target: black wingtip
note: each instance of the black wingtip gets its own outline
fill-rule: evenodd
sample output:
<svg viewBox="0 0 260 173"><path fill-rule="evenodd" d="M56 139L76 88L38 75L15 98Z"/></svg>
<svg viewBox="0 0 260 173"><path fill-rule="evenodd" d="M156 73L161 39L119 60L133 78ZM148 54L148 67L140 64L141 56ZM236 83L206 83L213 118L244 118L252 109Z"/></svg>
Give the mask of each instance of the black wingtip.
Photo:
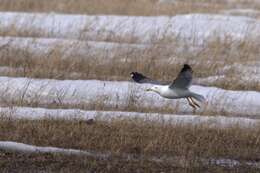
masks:
<svg viewBox="0 0 260 173"><path fill-rule="evenodd" d="M141 80L145 78L146 77L141 74L142 73L135 72L131 72L130 74L132 79L136 82L140 82Z"/></svg>
<svg viewBox="0 0 260 173"><path fill-rule="evenodd" d="M192 67L191 69L190 65L186 64L185 63L181 71L182 72L184 72L190 70L192 71Z"/></svg>

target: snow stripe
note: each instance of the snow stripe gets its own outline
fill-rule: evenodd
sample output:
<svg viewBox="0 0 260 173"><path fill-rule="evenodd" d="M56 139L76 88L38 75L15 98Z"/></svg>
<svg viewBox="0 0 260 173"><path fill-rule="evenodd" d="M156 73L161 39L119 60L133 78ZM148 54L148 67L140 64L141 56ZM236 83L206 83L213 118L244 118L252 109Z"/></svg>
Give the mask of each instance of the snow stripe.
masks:
<svg viewBox="0 0 260 173"><path fill-rule="evenodd" d="M60 58L65 59L77 57L84 58L88 58L95 59L99 58L103 60L112 61L109 58L115 57L120 59L119 55L125 55L130 53L134 53L138 51L144 50L146 48L150 45L134 44L127 44L110 42L88 41L71 40L50 38L39 38L17 37L0 37L0 46L1 50L5 50L5 48L11 51L20 50L26 51L30 54L32 58L37 58L48 57L48 55L54 51L62 53ZM18 59L19 57L15 56L10 58Z"/></svg>
<svg viewBox="0 0 260 173"><path fill-rule="evenodd" d="M142 119L146 121L150 121L155 123L159 123L175 125L202 126L206 126L212 128L227 128L231 127L248 128L254 128L260 125L260 120L251 119L247 118L236 118L220 116L209 116L187 115L161 114L157 113L148 113L128 112L106 111L87 111L76 109L50 109L38 108L20 107L6 108L2 107L0 110L0 115L10 117L16 119L21 119L36 120L50 118L56 119L77 120L89 120L91 119L96 120L100 120L109 122L115 119Z"/></svg>
<svg viewBox="0 0 260 173"><path fill-rule="evenodd" d="M40 79L22 78L0 77L0 103L25 103L43 105L51 105L55 104L60 105L70 105L70 107L77 105L83 105L87 108L90 108L96 105L100 105L102 107L117 110L127 110L129 106L141 109L161 111L167 110L182 113L190 113L192 110L185 99L173 100L161 98L161 97L154 93L148 93L144 90L152 85L141 85L131 82L127 82L88 80L58 80ZM260 93L253 91L236 91L220 89L221 88L196 86L195 85L191 87L192 91L203 95L206 99L207 103L203 105L201 109L197 110L197 113L204 112L212 112L221 115L248 116L252 116L256 117L260 115Z"/></svg>
<svg viewBox="0 0 260 173"><path fill-rule="evenodd" d="M80 150L72 149L68 149L52 147L42 147L31 145L20 143L9 141L0 141L0 149L8 151L16 152L29 153L36 153L34 154L45 153L61 154L68 155L82 155L86 156L102 158L102 157L106 157L109 155L91 152Z"/></svg>
<svg viewBox="0 0 260 173"><path fill-rule="evenodd" d="M254 39L259 36L260 22L252 18L244 17L218 15L206 14L193 14L173 16L174 17L164 16L139 17L135 16L99 16L77 15L70 15L50 13L28 13L0 12L0 31L7 33L10 29L25 33L29 36L61 38L96 40L107 40L111 39L118 40L124 40L133 41L141 43L147 43L166 38L172 38L175 34L179 38L192 43L201 43L206 40L213 37L218 37L222 38L226 36L236 39L250 38Z"/></svg>

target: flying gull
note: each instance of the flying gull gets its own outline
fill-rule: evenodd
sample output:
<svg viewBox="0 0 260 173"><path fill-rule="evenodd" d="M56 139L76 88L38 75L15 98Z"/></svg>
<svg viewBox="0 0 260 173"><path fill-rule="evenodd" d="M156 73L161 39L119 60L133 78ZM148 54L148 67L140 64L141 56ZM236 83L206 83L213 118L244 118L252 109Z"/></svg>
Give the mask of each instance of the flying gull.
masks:
<svg viewBox="0 0 260 173"><path fill-rule="evenodd" d="M184 64L183 68L182 68L177 77L174 81L170 83L166 82L162 82L155 80L149 78L140 73L136 72L132 72L131 75L132 79L136 82L141 84L146 83L153 84L153 86L145 91L152 91L156 93L165 98L171 99L175 99L186 98L189 104L194 110L198 107L199 109L200 105L194 101L196 100L200 102L205 102L205 98L203 96L190 91L189 88L191 84L192 80L192 74L193 72L191 68L188 64Z"/></svg>

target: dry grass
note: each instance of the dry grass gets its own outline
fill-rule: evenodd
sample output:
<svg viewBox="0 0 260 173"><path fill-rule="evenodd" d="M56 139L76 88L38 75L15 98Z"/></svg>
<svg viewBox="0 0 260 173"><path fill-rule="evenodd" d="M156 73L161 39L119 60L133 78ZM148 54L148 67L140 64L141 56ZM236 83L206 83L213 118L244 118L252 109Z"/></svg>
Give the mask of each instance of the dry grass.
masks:
<svg viewBox="0 0 260 173"><path fill-rule="evenodd" d="M247 66L254 64L259 58L259 42L256 37L254 40L247 38L241 41L233 41L228 36L224 39L215 38L205 44L203 48L199 51L194 51L187 49L193 46L189 43L184 43L175 35L170 38L163 38L159 40L154 40L150 47L143 50L137 50L130 49L127 51L123 51L119 48L112 50L114 54L112 58L108 58L110 52L91 55L92 54L80 55L75 52L65 57L64 47L61 45L54 46L48 53L42 54L36 54L31 52L28 48L23 49L11 48L7 45L0 48L0 66L13 68L8 71L0 71L0 75L28 77L37 78L68 79L88 79L111 80L130 80L129 74L133 71L139 71L145 74L149 74L150 78L172 81L175 77L184 63L188 63L193 66L195 78L224 75L226 80L211 81L210 85L227 89L242 90L260 90L260 86L258 81L245 82L240 80L241 76L241 71L235 66L233 66L234 62ZM58 0L45 4L49 1L37 2L25 0L19 6L16 1L4 1L2 8L15 7L23 9L29 8L41 11L37 7L39 3L43 11L49 8L57 6L62 2ZM113 6L128 4L126 8L131 8L131 4L138 4L138 6L143 7L142 3L154 4L156 1L148 0L144 0L137 3L133 1L119 2L114 2L107 1L100 4L92 1L80 1L77 3L70 1L63 3L65 9L75 6L85 7L80 3L91 3L90 8L96 5L100 8L109 2ZM36 31L40 33L35 33L28 31L24 32L15 28L9 28L7 33L3 32L0 35L7 36L39 37L42 31ZM136 39L133 35L126 38L115 38L113 33L107 37L107 42L128 43L135 43ZM203 1L199 3L212 4L220 4L224 5L227 2L223 0L218 2L214 1ZM190 4L194 5L197 3L189 0L179 4ZM245 5L248 4L243 1L238 2ZM254 74L246 73L247 76L260 74ZM133 11L134 14L139 15L138 11ZM116 13L116 9L110 10ZM172 10L178 14L181 12ZM167 5L168 9L172 5ZM128 12L122 7L123 11ZM203 7L203 9L213 9L207 8ZM162 70L154 70L156 69L164 69Z"/></svg>
<svg viewBox="0 0 260 173"><path fill-rule="evenodd" d="M69 172L67 173L75 172L79 173L94 172L128 173L136 172L159 172L173 169L179 172L181 172L186 169L180 168L176 168L176 167L166 163L164 164L155 164L155 163L143 160L137 161L129 161L116 158L112 158L108 160L102 159L95 159L88 157L72 157L46 154L36 155L26 155L22 154L8 153L1 151L0 160L0 167L3 172L18 172L16 173L25 172Z"/></svg>
<svg viewBox="0 0 260 173"><path fill-rule="evenodd" d="M157 124L147 121L138 119L132 120L114 120L110 123L99 121L90 124L84 121L70 121L50 119L29 121L25 120L15 120L3 116L0 120L0 140L7 140L42 146L50 146L107 152L111 152L114 157L103 159L46 154L42 155L32 155L13 153L1 151L0 158L0 169L4 172L27 172L44 171L51 172L55 171L66 172L111 172L172 172L200 172L204 171L211 172L259 172L259 170L246 166L231 168L227 168L215 166L206 166L198 161L198 158L222 158L235 159L241 161L259 161L260 157L259 141L260 137L260 127L253 129L247 130L236 127L225 129L213 129L206 126L191 127L180 125L176 126ZM123 51L119 49L114 50L114 57L107 61L103 59L109 56L105 54L97 56L72 54L68 57L64 57L64 50L59 46L54 46L52 50L45 54L33 54L27 49L17 49L11 48L7 45L0 48L0 67L11 67L10 71L0 70L0 75L39 78L68 79L129 80L129 72L134 71L139 71L154 78L170 81L177 75L183 63L188 63L192 65L195 77L206 77L214 75L225 75L225 80L212 82L211 85L229 89L260 90L259 82L241 83L240 78L241 73L232 64L236 62L243 65L250 65L259 60L259 43L248 39L234 43L230 39L222 40L216 39L211 41L199 52L186 51L190 44L178 46L179 39L174 37L155 41L151 46L143 50L133 51ZM259 5L250 1L241 0L228 4L226 0L209 0L205 1L181 0L174 4L158 4L156 0L141 0L137 2L132 0L52 0L41 1L29 0L0 0L0 11L52 12L90 14L142 15L146 16L155 15L172 15L188 13L217 13L222 10L238 7L260 9ZM22 99L15 102L6 102L7 105L12 106L16 105L37 107L42 106L53 108L77 108L97 110L110 110L102 102L91 105L82 104L72 105L66 105L58 102L47 105L42 105L36 100L29 103ZM139 156L149 157L154 156L179 157L183 158L182 163L175 165L168 162L156 163ZM7 32L0 32L1 36L27 36L37 37L41 31L33 33L21 31L11 27ZM133 93L129 93L129 106L123 110L134 111L147 111L136 107ZM114 38L113 33L104 41L135 43L135 38ZM138 160L125 160L117 157L125 153L135 155ZM172 111L172 109L165 108L164 112ZM208 111L201 114L216 114ZM223 71L223 67L231 67ZM180 52L179 47L185 47ZM158 110L148 110L157 113Z"/></svg>
<svg viewBox="0 0 260 173"><path fill-rule="evenodd" d="M32 54L29 49L19 49L9 48L8 45L0 48L0 65L10 67L14 70L0 71L0 75L40 78L67 79L88 79L111 80L129 80L129 74L133 71L139 71L145 74L149 74L151 78L172 81L180 69L183 63L188 63L193 66L195 78L221 75L225 75L225 80L214 81L209 84L211 85L227 89L244 90L260 90L260 86L258 81L247 82L239 80L241 72L235 66L231 66L236 62L242 65L254 64L259 58L259 41L248 39L238 42L233 42L227 35L226 40L214 39L207 43L203 49L198 52L185 49L191 47L190 43L180 45L180 39L173 35L172 38L164 38L160 40L155 40L151 46L144 50L136 50L122 51L120 48L113 50L114 54L112 58L108 60L108 53L90 55L79 55L75 52L68 57L64 57L65 52L61 45L54 46L52 50L45 54ZM225 0L217 1L213 0L196 2L189 0L183 1L179 1L175 4L160 5L154 0L142 0L137 2L130 0L123 1L115 0L91 0L87 1L79 0L76 2L69 0L60 0L36 2L33 0L24 0L20 1L14 0L3 0L0 9L4 10L41 11L57 11L75 13L104 14L146 15L163 14L177 14L191 12L207 12L208 9L212 12L234 5ZM11 36L38 37L42 31L35 33L28 31L24 32L15 28L11 28L0 34L3 36ZM134 36L126 38L115 38L113 33L104 41L124 43L135 43L136 39ZM255 3L249 1L237 1L236 6L240 5L246 7ZM247 76L259 74L252 74L248 73ZM223 67L231 67L223 70Z"/></svg>
<svg viewBox="0 0 260 173"><path fill-rule="evenodd" d="M114 153L122 153L137 154L163 156L185 156L185 158L195 159L196 157L211 158L226 158L244 160L258 160L260 152L259 141L260 128L247 130L236 127L225 129L213 129L206 126L198 126L192 127L180 125L175 126L171 125L160 125L144 120L139 119L131 120L114 120L109 123L97 121L93 124L89 124L84 121L70 121L50 119L34 121L20 120L13 120L5 117L1 122L0 140L16 141L41 146L53 146L67 148L71 148L104 152L110 151Z"/></svg>
<svg viewBox="0 0 260 173"><path fill-rule="evenodd" d="M159 79L168 81L172 81L177 74L184 63L188 63L194 68L194 78L206 77L211 76L225 75L225 80L217 80L210 83L210 85L216 86L227 89L244 90L260 90L258 82L245 83L240 81L240 74L243 70L233 66L234 62L248 67L258 61L259 50L257 42L248 40L234 43L233 41L227 40L221 41L217 39L210 42L200 51L196 52L186 50L187 45L183 45L184 48L181 51L178 45L178 39L171 39L171 45L168 40L164 40L158 41L145 49L135 49L123 50L119 48L112 49L113 57L107 58L111 52L105 52L102 54L92 54L80 55L75 52L65 57L65 53L61 46L55 46L48 53L42 54L31 53L29 49L19 49L11 48L7 46L0 49L0 65L4 67L11 67L12 69L8 71L0 71L0 75L15 76L38 78L67 79L88 79L111 80L130 80L130 72L135 71L139 71L145 74L149 74L151 78ZM258 75L248 73L247 75ZM161 70L154 70L156 69L163 69Z"/></svg>
<svg viewBox="0 0 260 173"><path fill-rule="evenodd" d="M163 162L165 163L157 163L145 160L146 159L139 159L135 161L123 160L117 157L113 157L109 159L97 159L89 157L76 157L70 156L70 157L61 155L43 154L38 155L36 154L26 154L12 153L1 151L0 160L0 167L2 172L13 172L20 173L26 172L30 173L39 172L65 172L72 173L70 172L84 173L88 172L123 173L131 173L135 172L144 173L172 172L174 169L174 173L186 173L190 172L199 173L203 172L220 173L227 173L234 172L239 173L248 172L253 173L257 173L260 171L258 169L245 166L229 168L216 166L192 167L182 167L174 165L171 163Z"/></svg>
<svg viewBox="0 0 260 173"><path fill-rule="evenodd" d="M160 3L156 0L138 0L140 1L126 0L123 1L119 0L79 0L75 1L71 0L48 0L39 2L34 0L1 0L0 11L15 11L38 12L53 12L70 13L103 14L133 15L172 15L186 13L216 13L219 11L231 8L239 7L260 9L260 5L253 0L247 1L248 0L234 1L233 2L226 0L217 1L215 0L196 1L188 0L179 0L175 3Z"/></svg>
<svg viewBox="0 0 260 173"><path fill-rule="evenodd" d="M10 153L1 151L0 160L0 167L2 172L30 172L65 172L72 173L70 172L85 173L86 171L90 172L123 173L130 173L135 172L144 173L148 172L152 173L165 172L171 172L174 170L175 173L186 173L190 172L199 173L203 172L220 173L228 173L232 172L241 173L247 172L254 173L258 173L260 169L252 168L247 166L243 166L230 168L217 166L191 167L185 168L174 165L171 163L156 163L142 159L134 161L124 160L115 157L107 160L103 159L95 159L88 157L71 157L59 155L42 154L40 155L30 155L15 153Z"/></svg>
<svg viewBox="0 0 260 173"><path fill-rule="evenodd" d="M126 0L123 1L119 0L79 0L75 1L71 0L63 0L43 1L37 2L33 0L1 0L1 4L0 11L18 11L41 12L51 12L53 11L65 13L76 13L99 14L108 14L131 15L171 15L183 13L194 12L206 13L211 12L216 12L222 9L230 8L236 4L230 4L227 6L226 2L222 1L202 1L197 2L193 1L179 1L175 4L159 4L157 0L138 0L140 1ZM243 4L248 6L253 4Z"/></svg>
<svg viewBox="0 0 260 173"><path fill-rule="evenodd" d="M179 157L183 158L181 164L173 166L181 170L206 170L210 168L197 161L198 158L225 158L234 159L242 161L255 161L259 160L260 149L259 146L260 128L249 130L243 130L238 127L226 129L213 129L206 126L202 127L197 127L162 125L154 124L150 122L138 119L134 120L115 120L110 123L100 122L98 121L93 124L89 124L83 121L50 120L50 119L36 121L18 120L14 120L6 118L2 118L0 122L0 140L8 140L43 146L53 146L67 148L72 148L102 152L111 152L118 156L126 153L136 155L137 160L139 155L146 156L156 156ZM139 171L152 170L162 170L173 169L170 163L166 162L158 163L149 168L152 163L142 158L138 161L125 160L116 157L108 160L100 160L75 158L81 160L77 163L72 161L70 166L79 169L79 164L89 169L100 167L103 169L102 164L110 164L113 169L118 165L125 163L126 170L131 168L142 169ZM34 168L41 168L41 165L53 165L60 166L65 164L74 157L63 159L65 156L40 155L26 156L22 156L25 162L24 164L19 163L19 155L15 154L2 154L1 158L9 158L9 160L1 161L1 165L5 165L16 162L21 165L32 163L36 164L39 159L38 165ZM137 162L143 162L142 166ZM222 172L224 168L218 170ZM54 161L50 164L49 160Z"/></svg>

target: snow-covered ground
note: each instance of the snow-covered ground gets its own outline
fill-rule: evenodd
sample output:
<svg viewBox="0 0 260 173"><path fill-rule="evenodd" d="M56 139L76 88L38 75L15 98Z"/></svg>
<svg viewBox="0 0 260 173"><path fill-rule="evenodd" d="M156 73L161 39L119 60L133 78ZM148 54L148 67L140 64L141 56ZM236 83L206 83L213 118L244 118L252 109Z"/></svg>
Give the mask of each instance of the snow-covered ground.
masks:
<svg viewBox="0 0 260 173"><path fill-rule="evenodd" d="M252 17L256 17L260 16L260 11L258 10L252 9L246 8L248 9L233 9L225 10L221 11L221 13L230 15L245 16Z"/></svg>
<svg viewBox="0 0 260 173"><path fill-rule="evenodd" d="M0 37L0 48L1 52L0 53L4 53L4 50L14 51L19 50L30 53L32 58L39 58L46 57L53 52L59 52L62 59L68 58L72 58L76 57L96 59L96 58L100 58L104 61L114 57L120 58L120 55L126 55L131 53L133 54L149 47L144 45L138 44L129 44L108 42L88 41L71 40L67 39L43 38L21 37ZM15 56L13 58L17 59L22 58ZM122 59L127 57L123 56Z"/></svg>
<svg viewBox="0 0 260 173"><path fill-rule="evenodd" d="M259 64L260 66L260 61L254 61L256 62L244 63L246 64L236 63L231 64L233 65L229 65L223 66L223 68L218 72L220 73L219 75L211 76L203 78L196 78L192 81L197 84L205 85L205 86L214 84L219 83L224 83L231 80L237 79L236 84L238 84L242 86L247 86L244 84L251 83L260 83L260 71ZM231 70L231 75L230 73Z"/></svg>
<svg viewBox="0 0 260 173"><path fill-rule="evenodd" d="M237 69L235 69L237 74L240 74L241 72L246 75L241 76L240 81L237 81L238 84L239 82L242 86L244 83L251 82L256 82L260 81L260 72L257 67L253 68L249 66L242 66L241 68ZM225 75L229 72L222 71L221 73L224 73L221 75L217 75L199 78L194 78L192 82L194 86L195 85L206 86L211 86L215 84L222 83L224 83L231 78ZM4 76L11 76L15 75L15 76L19 75L24 74L24 68L22 67L14 67L4 66L0 66L0 74ZM76 72L72 72L66 75L67 78L72 79L80 79L86 74L84 73ZM114 81L120 78L122 76L118 75L112 75L108 80ZM107 76L103 75L104 76L99 75L98 77L103 78L107 78ZM55 71L58 73L63 73L63 71ZM168 81L169 85L172 81ZM248 76L252 75L253 73L253 76L249 77ZM102 63L104 62L103 60Z"/></svg>
<svg viewBox="0 0 260 173"><path fill-rule="evenodd" d="M254 119L233 117L217 116L218 115L212 116L186 115L165 114L155 113L147 113L131 112L109 111L88 111L77 109L48 109L42 108L20 107L14 107L10 108L6 107L0 107L0 114L4 117L15 119L40 120L38 119L54 119L77 120L100 120L109 122L116 119L131 119L138 120L138 119L151 122L158 123L175 125L202 126L213 128L220 128L218 129L234 127L245 128L254 128L260 125L260 120Z"/></svg>
<svg viewBox="0 0 260 173"><path fill-rule="evenodd" d="M114 57L123 59L130 53L138 54L147 49L152 45L157 45L157 41L164 40L162 46L161 51L174 48L182 52L188 51L194 53L202 51L206 42L216 38L238 40L248 39L259 42L260 30L260 21L256 18L251 18L259 15L258 11L250 10L236 10L222 11L222 15L212 14L188 14L173 16L154 16L148 17L140 16L70 15L60 14L0 12L0 54L4 56L14 50L28 51L34 59L44 57L54 51L59 51L61 59L78 57L87 58L101 58L108 61L114 61ZM142 85L129 81L70 80L59 80L43 79L0 77L0 115L3 121L7 118L16 119L36 120L48 118L52 119L81 120L94 122L100 120L108 122L120 119L142 120L150 122L175 125L202 126L219 129L237 127L244 129L253 129L260 126L260 92L254 91L235 91L196 85L191 86L191 90L204 96L208 102L201 104L201 108L192 115L193 111L185 99L173 100L164 99L154 93L144 91L152 85ZM193 80L195 84L211 84L217 81L227 80L227 72L233 69L235 74L242 74L238 81L245 82L260 81L259 62L236 62L232 65L223 63L223 70L215 76ZM9 141L0 141L0 149L13 152L34 153L53 153L73 155L82 155L100 158L110 157L111 153L101 153L84 150L69 149L50 147L42 147ZM200 158L205 165L213 164L223 166L234 167L244 164L255 167L260 167L258 162L242 162L235 160L222 158L216 159ZM176 56L176 52L175 57L163 58L158 57L154 63L181 64L188 62ZM13 71L19 71L24 69L1 66L0 74L7 74ZM165 162L160 158L153 157L149 160L159 162ZM11 56L7 58L21 58L18 56ZM127 159L133 158L126 154ZM241 16L231 16L237 13ZM171 45L171 39L176 39ZM195 57L190 62L197 61ZM61 109L55 109L56 105ZM231 46L230 51L234 51ZM174 112L168 114L164 112Z"/></svg>
<svg viewBox="0 0 260 173"><path fill-rule="evenodd" d="M102 81L94 80L57 80L41 79L19 78L0 77L0 91L2 104L6 104L6 102L35 103L42 105L51 105L55 103L62 105L69 105L73 106L78 105L84 105L84 107L93 107L95 105L101 105L101 107L115 110L127 110L129 106L135 107L141 109L162 111L167 110L175 111L181 113L186 113L192 111L190 107L185 99L173 100L165 99L156 94L144 91L151 85L141 85L130 82ZM207 103L202 104L202 108L197 111L197 113L210 112L228 115L241 116L259 116L260 108L260 93L253 91L235 91L220 89L221 88L197 86L193 85L190 90L200 94L201 94L206 98Z"/></svg>
<svg viewBox="0 0 260 173"><path fill-rule="evenodd" d="M98 154L94 154L90 152L78 150L72 149L67 149L52 147L39 147L31 145L9 141L0 141L0 149L8 151L18 152L27 153L50 153L59 154L74 155L78 155L95 156L99 156ZM100 157L102 156L101 154Z"/></svg>
<svg viewBox="0 0 260 173"><path fill-rule="evenodd" d="M7 56L9 60L17 61L20 58L26 58L22 56L16 56L17 52L18 51L26 52L25 55L29 54L28 58L51 58L50 54L55 53L59 54L59 58L72 60L76 58L80 58L92 60L103 64L107 63L111 63L111 61L118 62L127 62L136 61L136 58L141 58L142 54L150 50L155 50L163 52L171 51L173 47L165 45L162 47L154 45L121 43L92 41L84 41L64 39L46 38L16 37L0 37L0 55L3 57ZM216 72L218 75L208 77L194 80L195 83L200 84L209 85L224 81L228 79L227 75L231 69L234 73L231 75L241 74L245 74L240 77L240 83L249 82L256 82L260 81L260 74L259 61L253 61L251 62L235 62L232 64L223 66L223 68ZM157 57L154 61L158 64L164 64L173 65L186 63L186 60L181 57L175 56L173 57ZM182 45L174 45L174 52L178 54L177 51L179 51L180 56L183 52L195 54L203 50L203 46L191 46L187 48ZM11 68L2 66L0 69L0 73L4 75L13 74L11 72L23 74L23 68ZM215 63L225 64L224 61L211 59L206 62L210 64ZM195 56L194 58L188 61L194 63L198 61ZM74 73L70 77L83 75ZM136 57L131 59L130 57Z"/></svg>
<svg viewBox="0 0 260 173"><path fill-rule="evenodd" d="M64 15L52 13L50 14L28 13L0 12L0 32L7 33L11 30L24 33L28 36L75 39L81 39L97 41L119 40L120 41L142 43L147 43L166 38L178 37L180 40L184 40L193 43L202 43L206 40L217 37L222 38L228 36L236 40L245 38L257 39L259 35L260 23L258 20L252 18L209 14L192 14L172 16L143 17L129 16L102 16L74 15Z"/></svg>

